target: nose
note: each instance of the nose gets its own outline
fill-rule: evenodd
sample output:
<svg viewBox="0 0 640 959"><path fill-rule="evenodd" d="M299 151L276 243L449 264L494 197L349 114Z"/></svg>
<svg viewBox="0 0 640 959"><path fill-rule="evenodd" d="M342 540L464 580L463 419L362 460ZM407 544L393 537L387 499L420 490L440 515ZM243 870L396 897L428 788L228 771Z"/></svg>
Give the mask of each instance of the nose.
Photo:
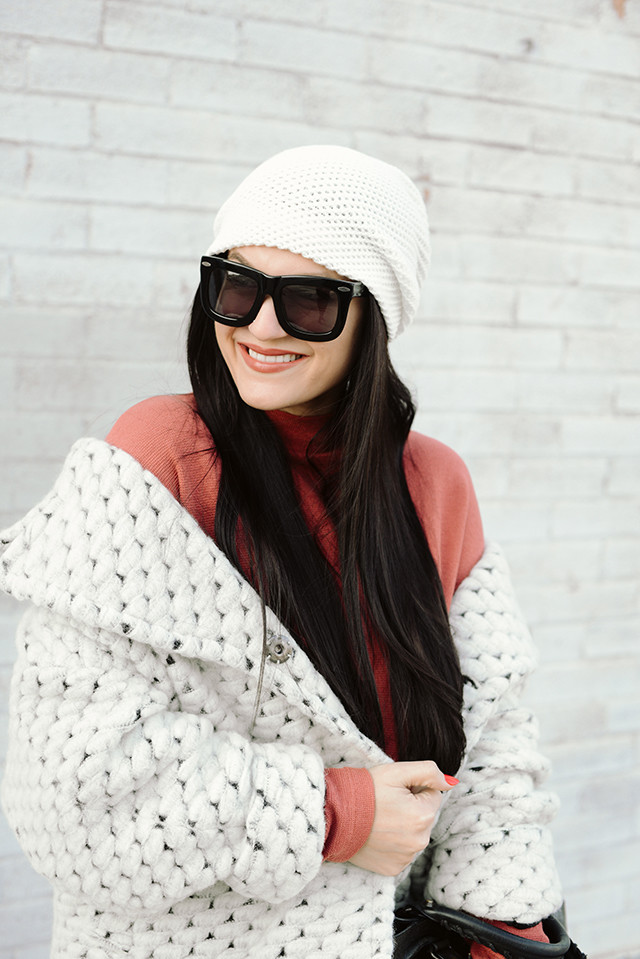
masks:
<svg viewBox="0 0 640 959"><path fill-rule="evenodd" d="M266 340L278 338L287 335L280 325L276 315L273 300L270 295L266 295L261 307L257 315L248 328L257 338Z"/></svg>

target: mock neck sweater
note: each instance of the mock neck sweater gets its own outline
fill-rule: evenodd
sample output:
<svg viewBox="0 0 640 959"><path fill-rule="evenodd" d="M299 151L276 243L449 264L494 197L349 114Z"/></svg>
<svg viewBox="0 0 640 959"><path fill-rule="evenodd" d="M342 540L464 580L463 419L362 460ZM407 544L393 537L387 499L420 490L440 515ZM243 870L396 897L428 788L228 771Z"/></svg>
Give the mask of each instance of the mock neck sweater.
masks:
<svg viewBox="0 0 640 959"><path fill-rule="evenodd" d="M126 451L157 477L194 517L205 532L213 538L220 468L214 453L212 438L197 412L193 395L155 396L138 404L123 414L108 434L107 442ZM461 458L444 444L412 431L406 443L403 461L408 487L441 579L446 602L449 607L455 590L482 554L484 539L479 511L470 476ZM335 454L309 451L309 444L326 420L321 416L300 417L278 410L267 414L282 438L289 458L294 484L305 520L329 562L335 557L335 537L322 500L322 474L335 467Z"/></svg>

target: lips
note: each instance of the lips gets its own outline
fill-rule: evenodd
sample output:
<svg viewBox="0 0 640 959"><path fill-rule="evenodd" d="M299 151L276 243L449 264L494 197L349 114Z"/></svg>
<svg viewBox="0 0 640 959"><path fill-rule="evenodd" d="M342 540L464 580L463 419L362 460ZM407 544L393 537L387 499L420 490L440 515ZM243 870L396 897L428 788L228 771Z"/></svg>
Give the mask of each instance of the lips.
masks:
<svg viewBox="0 0 640 959"><path fill-rule="evenodd" d="M241 354L247 366L251 369L260 372L276 372L291 369L293 365L306 358L306 354L302 354L275 350L257 349L247 344L239 344L241 348Z"/></svg>
<svg viewBox="0 0 640 959"><path fill-rule="evenodd" d="M247 347L247 352L250 357L258 361L272 363L290 363L300 358L301 354L288 353L286 354L266 354L259 352Z"/></svg>

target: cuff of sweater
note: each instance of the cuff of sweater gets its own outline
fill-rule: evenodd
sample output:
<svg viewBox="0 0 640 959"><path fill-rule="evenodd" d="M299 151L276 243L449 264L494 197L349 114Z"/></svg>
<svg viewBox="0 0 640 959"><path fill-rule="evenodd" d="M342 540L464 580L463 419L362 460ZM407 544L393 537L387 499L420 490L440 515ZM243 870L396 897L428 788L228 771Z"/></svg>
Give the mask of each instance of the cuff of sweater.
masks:
<svg viewBox="0 0 640 959"><path fill-rule="evenodd" d="M550 942L543 930L541 922L533 926L524 928L511 925L500 921L484 920L498 929L499 929L528 940L544 943ZM475 943L471 944L470 952L472 959L504 959L501 955L482 945Z"/></svg>
<svg viewBox="0 0 640 959"><path fill-rule="evenodd" d="M325 840L322 857L327 861L346 862L364 845L372 829L375 811L375 791L372 777L367 769L351 767L338 767L325 770Z"/></svg>

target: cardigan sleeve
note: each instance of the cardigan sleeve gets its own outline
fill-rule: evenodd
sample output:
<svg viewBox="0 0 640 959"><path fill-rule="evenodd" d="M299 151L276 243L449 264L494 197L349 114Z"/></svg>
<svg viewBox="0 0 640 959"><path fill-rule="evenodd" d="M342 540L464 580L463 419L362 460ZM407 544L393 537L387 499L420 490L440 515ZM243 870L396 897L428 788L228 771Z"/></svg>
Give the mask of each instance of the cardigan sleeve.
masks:
<svg viewBox="0 0 640 959"><path fill-rule="evenodd" d="M147 912L164 908L221 882L246 896L276 903L297 894L316 874L322 863L324 770L320 757L310 746L252 742L235 732L216 730L210 717L181 709L168 692L167 674L182 666L126 640L82 628L45 609L34 608L24 615L19 632L19 655L14 682L14 711L2 797L6 814L33 866L66 894L90 901L95 908Z"/></svg>
<svg viewBox="0 0 640 959"><path fill-rule="evenodd" d="M543 787L550 766L539 750L537 725L531 711L520 702L526 679L536 662L535 650L512 589L507 565L498 548L489 544L481 560L458 589L451 608L451 623L464 681L464 708L467 754L458 775L461 783L448 795L432 835L431 864L426 890L429 898L486 919L529 925L556 911L563 901L554 861L549 824L557 809L557 798Z"/></svg>
<svg viewBox="0 0 640 959"><path fill-rule="evenodd" d="M219 882L247 897L277 903L303 890L321 868L324 837L324 763L314 744L282 741L276 728L261 738L250 735L262 646L262 622L258 597L165 489L130 456L98 441L85 439L74 447L52 492L0 538L0 588L32 605L21 621L13 682L9 747L1 794L7 817L34 866L69 897L88 900L98 909L153 911L199 893Z"/></svg>

